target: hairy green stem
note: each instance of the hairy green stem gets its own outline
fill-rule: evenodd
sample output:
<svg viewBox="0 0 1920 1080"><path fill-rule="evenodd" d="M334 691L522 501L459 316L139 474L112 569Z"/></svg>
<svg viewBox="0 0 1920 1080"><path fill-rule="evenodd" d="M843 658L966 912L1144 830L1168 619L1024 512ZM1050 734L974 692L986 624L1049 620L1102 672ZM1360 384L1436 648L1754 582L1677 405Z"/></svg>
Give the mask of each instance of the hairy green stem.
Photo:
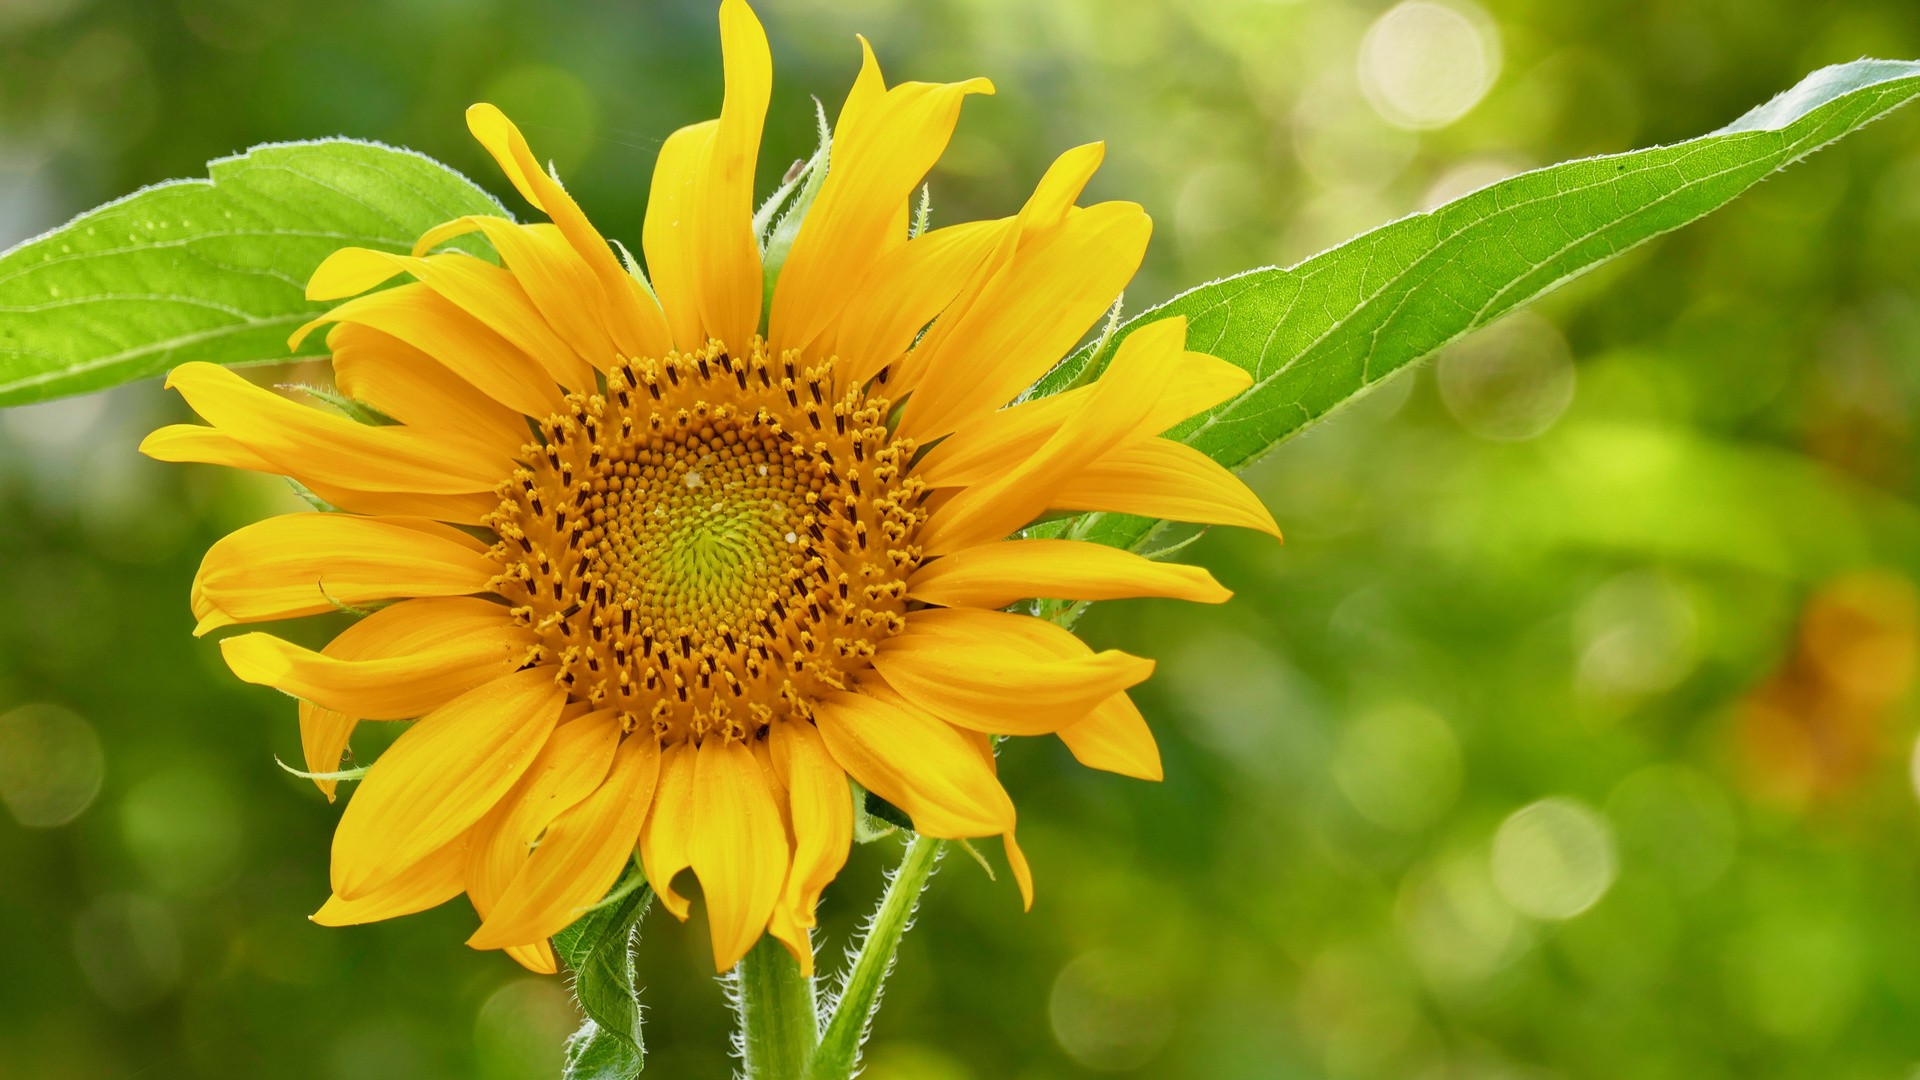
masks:
<svg viewBox="0 0 1920 1080"><path fill-rule="evenodd" d="M813 979L801 974L799 966L781 943L765 934L736 967L738 1006L745 1071L748 1080L802 1080L819 1036Z"/></svg>
<svg viewBox="0 0 1920 1080"><path fill-rule="evenodd" d="M805 1080L849 1080L882 986L890 968L900 939L907 926L942 847L942 840L915 835L888 887L844 985L831 1018L814 1055Z"/></svg>

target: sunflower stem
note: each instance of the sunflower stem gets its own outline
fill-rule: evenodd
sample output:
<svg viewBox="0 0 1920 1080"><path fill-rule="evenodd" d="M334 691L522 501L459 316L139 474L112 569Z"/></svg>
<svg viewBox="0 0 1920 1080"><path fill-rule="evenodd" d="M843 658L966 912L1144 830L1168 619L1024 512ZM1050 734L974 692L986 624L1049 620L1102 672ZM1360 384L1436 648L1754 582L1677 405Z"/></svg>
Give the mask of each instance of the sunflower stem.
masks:
<svg viewBox="0 0 1920 1080"><path fill-rule="evenodd" d="M802 1080L819 1037L813 979L801 974L798 964L774 937L765 934L741 961L736 971L741 1044L746 1080Z"/></svg>
<svg viewBox="0 0 1920 1080"><path fill-rule="evenodd" d="M943 841L915 834L896 872L889 881L884 896L842 986L830 1018L805 1076L806 1080L850 1080L876 1009L881 988L890 971L900 938L909 925L921 894L942 849Z"/></svg>

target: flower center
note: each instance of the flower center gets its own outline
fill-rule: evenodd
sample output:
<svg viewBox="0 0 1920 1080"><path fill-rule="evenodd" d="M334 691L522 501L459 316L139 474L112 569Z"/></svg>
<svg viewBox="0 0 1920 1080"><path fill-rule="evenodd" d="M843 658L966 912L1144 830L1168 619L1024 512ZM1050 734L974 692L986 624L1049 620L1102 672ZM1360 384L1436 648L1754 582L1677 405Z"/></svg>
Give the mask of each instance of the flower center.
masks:
<svg viewBox="0 0 1920 1080"><path fill-rule="evenodd" d="M622 364L608 375L605 393L569 395L565 412L537 424L541 442L530 444L491 521L503 541L493 550L504 569L492 584L542 640L530 662L558 660L557 679L575 701L622 710L629 731L646 722L662 740L751 737L776 715L808 715L813 697L849 686L848 677L867 665L878 642L904 628L906 579L920 560L912 539L925 519L923 482L905 475L914 444L891 438L884 424L888 403L857 386L834 398L833 362L801 370L791 354L774 364L757 341L749 358L732 358L715 344L700 352Z"/></svg>

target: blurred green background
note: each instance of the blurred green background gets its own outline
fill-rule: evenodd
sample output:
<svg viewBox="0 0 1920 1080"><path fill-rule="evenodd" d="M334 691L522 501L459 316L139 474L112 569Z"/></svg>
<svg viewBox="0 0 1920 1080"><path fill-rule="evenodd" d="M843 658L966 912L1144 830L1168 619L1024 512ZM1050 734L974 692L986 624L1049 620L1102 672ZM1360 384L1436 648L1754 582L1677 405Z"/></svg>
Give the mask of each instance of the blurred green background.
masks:
<svg viewBox="0 0 1920 1080"><path fill-rule="evenodd" d="M1098 605L1081 626L1089 639L1163 660L1139 699L1167 759L1160 786L1083 770L1052 739L1010 742L1001 759L1040 887L1032 914L961 852L949 852L904 949L870 1047L874 1080L1041 1080L1119 1072L1164 1078L1885 1078L1920 1076L1920 812L1911 782L1920 532L1913 426L1920 382L1920 114L1910 109L1782 175L1703 223L1639 251L1378 390L1249 471L1289 541L1215 531L1185 552L1239 593L1224 609L1140 600ZM174 397L149 384L0 414L0 1078L282 1077L333 1080L554 1077L572 1014L560 984L459 944L475 921L464 901L392 923L337 931L314 927L335 808L273 763L299 759L293 703L228 675L212 642L192 640L186 588L203 549L230 527L298 505L276 480L138 458L141 434L187 415ZM999 96L972 99L932 189L937 224L1011 212L1054 153L1090 139L1109 141L1091 196L1143 202L1158 228L1130 308L1249 266L1285 262L1530 165L1667 142L1712 130L1826 62L1920 55L1920 10L1907 0L1481 0L1483 5L1310 0L761 0L778 70L760 189L811 148L813 94L836 112L868 35L892 79L991 76ZM672 128L716 114L720 90L713 0L361 0L0 0L0 247L103 201L259 142L345 133L408 146L450 162L523 209L464 131L462 108L491 99L518 119L607 233L635 244L654 151ZM728 1020L698 918L686 928L655 911L643 940L651 1076L725 1077ZM823 904L823 959L837 957L898 842L862 847ZM363 761L394 733L369 724L355 746ZM338 628L313 620L286 632L315 645Z"/></svg>

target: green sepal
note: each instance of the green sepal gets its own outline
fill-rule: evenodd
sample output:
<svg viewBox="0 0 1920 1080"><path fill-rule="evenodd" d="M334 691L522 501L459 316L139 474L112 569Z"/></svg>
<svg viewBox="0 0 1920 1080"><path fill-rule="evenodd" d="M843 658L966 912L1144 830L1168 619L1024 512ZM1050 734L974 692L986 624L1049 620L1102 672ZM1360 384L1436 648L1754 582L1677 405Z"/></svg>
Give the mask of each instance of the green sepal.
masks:
<svg viewBox="0 0 1920 1080"><path fill-rule="evenodd" d="M823 107L816 98L816 115L818 130L818 147L799 173L773 194L756 214L754 221L755 235L764 238L762 254L764 293L761 319L763 331L769 319L777 280L808 211L818 195L827 174L831 150L832 134Z"/></svg>
<svg viewBox="0 0 1920 1080"><path fill-rule="evenodd" d="M397 426L400 422L369 405L330 388L302 383L277 384L276 389L296 390L315 400L320 401L334 408L350 419L367 426Z"/></svg>
<svg viewBox="0 0 1920 1080"><path fill-rule="evenodd" d="M654 894L637 862L631 863L606 900L552 938L552 944L560 959L573 971L572 991L587 1021L566 1042L563 1080L631 1080L640 1074L645 1060L641 1012L636 994L632 947L639 923L649 908Z"/></svg>
<svg viewBox="0 0 1920 1080"><path fill-rule="evenodd" d="M873 812L875 805L886 806L897 815L899 810L868 792L855 780L848 778L853 810L853 830L855 842L864 844L873 842L894 833L902 826Z"/></svg>

